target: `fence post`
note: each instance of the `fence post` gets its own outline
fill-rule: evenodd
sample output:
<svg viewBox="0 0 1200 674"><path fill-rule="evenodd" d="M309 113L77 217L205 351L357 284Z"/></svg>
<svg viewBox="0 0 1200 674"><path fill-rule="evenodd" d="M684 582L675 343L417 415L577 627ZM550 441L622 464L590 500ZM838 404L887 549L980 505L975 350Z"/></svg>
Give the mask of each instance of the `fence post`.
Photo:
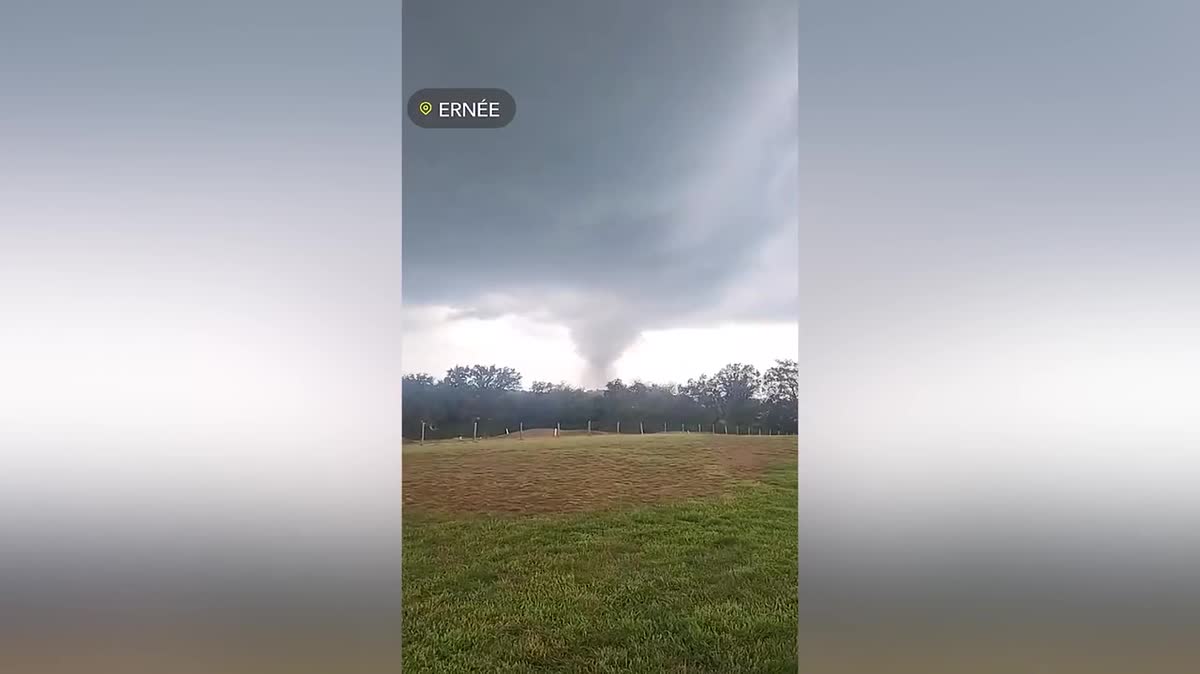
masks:
<svg viewBox="0 0 1200 674"><path fill-rule="evenodd" d="M520 437L523 441L523 420L520 424L519 429Z"/></svg>
<svg viewBox="0 0 1200 674"><path fill-rule="evenodd" d="M724 430L724 434L728 434L728 428L727 424L723 424Z"/></svg>
<svg viewBox="0 0 1200 674"><path fill-rule="evenodd" d="M735 425L735 434L741 435L740 434L740 425Z"/></svg>
<svg viewBox="0 0 1200 674"><path fill-rule="evenodd" d="M616 433L619 434L620 432L620 423L619 419L616 423Z"/></svg>
<svg viewBox="0 0 1200 674"><path fill-rule="evenodd" d="M473 426L473 440L478 440L478 420L475 420Z"/></svg>
<svg viewBox="0 0 1200 674"><path fill-rule="evenodd" d="M425 434L426 422L422 419L421 426L421 433L420 444L424 444L425 438Z"/></svg>
<svg viewBox="0 0 1200 674"><path fill-rule="evenodd" d="M587 431L589 435L590 435L592 431L591 424L591 420L589 419L587 423Z"/></svg>
<svg viewBox="0 0 1200 674"><path fill-rule="evenodd" d="M639 433L644 435L644 422L639 422Z"/></svg>

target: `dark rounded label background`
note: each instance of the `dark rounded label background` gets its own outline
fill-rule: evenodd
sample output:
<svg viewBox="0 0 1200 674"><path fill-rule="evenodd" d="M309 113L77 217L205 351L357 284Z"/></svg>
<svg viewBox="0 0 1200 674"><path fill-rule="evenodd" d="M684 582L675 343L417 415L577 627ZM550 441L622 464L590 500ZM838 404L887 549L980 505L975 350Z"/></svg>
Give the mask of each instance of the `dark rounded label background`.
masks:
<svg viewBox="0 0 1200 674"><path fill-rule="evenodd" d="M413 123L423 128L501 128L510 123L515 116L516 110L515 101L511 95L502 89L492 88L430 88L417 91L408 99L407 110L408 116ZM454 102L474 104L485 101L498 103L498 117L438 117L439 104ZM419 105L426 100L432 105L432 111L427 115L419 112Z"/></svg>

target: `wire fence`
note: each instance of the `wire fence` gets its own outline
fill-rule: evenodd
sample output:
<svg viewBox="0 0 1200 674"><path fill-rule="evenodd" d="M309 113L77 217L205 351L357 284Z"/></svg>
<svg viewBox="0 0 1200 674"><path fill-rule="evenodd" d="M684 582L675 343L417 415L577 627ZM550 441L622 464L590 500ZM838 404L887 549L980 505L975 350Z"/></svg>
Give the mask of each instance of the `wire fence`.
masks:
<svg viewBox="0 0 1200 674"><path fill-rule="evenodd" d="M680 422L676 424L669 422L623 421L589 421L584 424L568 424L556 423L551 427L541 426L527 428L523 421L508 425L492 420L477 420L469 423L469 430L463 428L464 424L456 424L452 429L459 432L446 434L444 430L425 421L421 421L419 437L410 438L419 442L446 440L471 440L476 441L501 437L525 439L526 435L541 437L548 435L555 437L566 435L607 435L611 434L634 435L662 434L666 433L765 436L797 435L796 427L787 428L780 424L759 423L729 424L722 422Z"/></svg>

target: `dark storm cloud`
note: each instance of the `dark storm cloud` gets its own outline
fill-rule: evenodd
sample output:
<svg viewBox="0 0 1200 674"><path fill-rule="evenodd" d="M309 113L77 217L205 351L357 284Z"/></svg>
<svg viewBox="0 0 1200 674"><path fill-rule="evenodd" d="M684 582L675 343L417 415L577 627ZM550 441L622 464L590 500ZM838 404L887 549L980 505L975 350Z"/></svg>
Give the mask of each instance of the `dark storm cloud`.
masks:
<svg viewBox="0 0 1200 674"><path fill-rule="evenodd" d="M754 269L767 242L781 230L795 232L796 60L797 11L794 2L751 3L639 2L572 3L542 2L481 3L422 0L405 3L404 79L406 92L426 87L482 86L506 88L518 102L517 118L503 130L433 131L405 125L404 288L406 302L459 305L490 314L546 309L570 327L583 354L598 367L611 363L643 328L685 320L718 304L726 290ZM794 265L767 281L792 290L783 301L755 309L756 316L794 321ZM485 295L510 297L485 308Z"/></svg>

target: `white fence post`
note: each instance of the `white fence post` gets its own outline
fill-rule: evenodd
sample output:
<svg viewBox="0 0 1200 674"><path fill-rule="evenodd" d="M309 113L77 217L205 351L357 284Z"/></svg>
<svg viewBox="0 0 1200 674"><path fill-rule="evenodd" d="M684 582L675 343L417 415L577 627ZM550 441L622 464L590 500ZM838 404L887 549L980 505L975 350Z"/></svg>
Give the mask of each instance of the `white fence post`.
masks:
<svg viewBox="0 0 1200 674"><path fill-rule="evenodd" d="M520 424L519 429L520 437L523 441L523 420Z"/></svg>
<svg viewBox="0 0 1200 674"><path fill-rule="evenodd" d="M619 419L616 423L616 433L619 434L620 432L620 423Z"/></svg>
<svg viewBox="0 0 1200 674"><path fill-rule="evenodd" d="M421 426L421 435L420 444L424 444L425 440L425 434L426 422L422 419Z"/></svg>
<svg viewBox="0 0 1200 674"><path fill-rule="evenodd" d="M639 432L640 434L644 434L644 422L639 422Z"/></svg>
<svg viewBox="0 0 1200 674"><path fill-rule="evenodd" d="M473 440L478 440L478 420L475 420L473 426Z"/></svg>
<svg viewBox="0 0 1200 674"><path fill-rule="evenodd" d="M591 420L589 419L587 423L587 431L589 435L591 434L592 430L591 424Z"/></svg>

